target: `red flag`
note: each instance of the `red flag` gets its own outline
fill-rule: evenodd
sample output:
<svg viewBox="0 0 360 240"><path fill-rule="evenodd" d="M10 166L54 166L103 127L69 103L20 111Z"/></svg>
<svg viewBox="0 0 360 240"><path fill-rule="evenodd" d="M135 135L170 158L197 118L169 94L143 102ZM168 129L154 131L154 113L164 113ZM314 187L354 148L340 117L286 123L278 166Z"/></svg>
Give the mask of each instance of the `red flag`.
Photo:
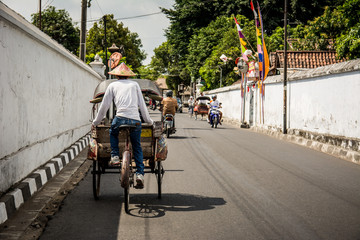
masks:
<svg viewBox="0 0 360 240"><path fill-rule="evenodd" d="M253 12L255 16L255 19L258 17L256 12L254 8L254 6L252 0L250 1L251 9Z"/></svg>

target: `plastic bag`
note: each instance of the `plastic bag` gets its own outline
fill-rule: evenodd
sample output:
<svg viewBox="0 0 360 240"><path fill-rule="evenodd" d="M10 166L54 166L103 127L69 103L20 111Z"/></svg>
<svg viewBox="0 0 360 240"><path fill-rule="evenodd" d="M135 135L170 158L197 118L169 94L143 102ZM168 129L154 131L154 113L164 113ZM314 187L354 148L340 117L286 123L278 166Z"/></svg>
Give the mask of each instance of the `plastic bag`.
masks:
<svg viewBox="0 0 360 240"><path fill-rule="evenodd" d="M166 160L168 151L166 140L163 134L157 141L156 151L156 155L155 157L156 161L162 161Z"/></svg>
<svg viewBox="0 0 360 240"><path fill-rule="evenodd" d="M97 142L94 138L90 138L89 145L88 154L87 159L92 160L97 160L97 156L98 146Z"/></svg>

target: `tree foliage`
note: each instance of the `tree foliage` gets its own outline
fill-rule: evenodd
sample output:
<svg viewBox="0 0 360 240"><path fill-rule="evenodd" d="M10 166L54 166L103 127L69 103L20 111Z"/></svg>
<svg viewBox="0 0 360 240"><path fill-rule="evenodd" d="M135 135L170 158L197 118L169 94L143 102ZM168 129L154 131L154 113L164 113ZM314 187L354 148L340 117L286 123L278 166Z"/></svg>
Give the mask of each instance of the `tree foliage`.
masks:
<svg viewBox="0 0 360 240"><path fill-rule="evenodd" d="M305 25L301 24L294 27L288 26L289 39L294 41L288 47L292 50L336 50L339 57L342 58L352 59L360 57L360 25L358 21L360 17L360 0L346 0L343 4L336 7L337 8L326 7L322 15L316 17ZM284 32L283 28L278 27L270 38L270 51L285 49L283 40Z"/></svg>
<svg viewBox="0 0 360 240"><path fill-rule="evenodd" d="M128 64L132 65L135 70L141 66L141 63L146 57L145 51L141 50L142 44L137 33L133 33L121 22L119 23L115 20L113 15L105 15L106 27L106 41L105 45L109 48L114 42L118 47L122 47L124 51L123 54L126 58ZM98 22L100 23L94 23L93 27L89 30L86 43L86 50L87 54L95 54L102 51L104 52L104 32L105 34L104 25L104 18ZM102 59L105 60L105 58Z"/></svg>
<svg viewBox="0 0 360 240"><path fill-rule="evenodd" d="M68 12L64 10L57 10L54 6L50 6L44 10L41 15L41 30L62 45L67 49L74 54L77 54L79 48L80 38L80 30L73 25L72 20L69 16ZM37 25L39 21L39 13L35 13L31 15L32 20L32 24Z"/></svg>
<svg viewBox="0 0 360 240"><path fill-rule="evenodd" d="M360 58L360 25L359 21L360 17L360 0L347 0L343 5L337 8L340 14L342 14L344 18L343 22L344 24L344 28L342 32L337 36L337 40L336 49L339 56L351 59Z"/></svg>

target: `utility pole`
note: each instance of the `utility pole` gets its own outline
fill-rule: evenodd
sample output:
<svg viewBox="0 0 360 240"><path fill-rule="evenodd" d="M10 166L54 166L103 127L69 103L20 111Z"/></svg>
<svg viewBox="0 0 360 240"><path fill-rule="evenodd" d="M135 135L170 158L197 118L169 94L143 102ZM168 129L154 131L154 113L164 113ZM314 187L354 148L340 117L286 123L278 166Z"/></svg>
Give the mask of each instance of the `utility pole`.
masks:
<svg viewBox="0 0 360 240"><path fill-rule="evenodd" d="M39 19L38 26L41 31L41 0L39 0Z"/></svg>
<svg viewBox="0 0 360 240"><path fill-rule="evenodd" d="M222 70L221 66L218 66L220 70L220 89L222 86Z"/></svg>
<svg viewBox="0 0 360 240"><path fill-rule="evenodd" d="M81 18L80 43L80 59L85 62L86 46L86 30L87 12L87 0L82 0L81 13Z"/></svg>
<svg viewBox="0 0 360 240"><path fill-rule="evenodd" d="M284 13L284 72L283 91L283 115L283 134L287 134L287 0L285 0Z"/></svg>
<svg viewBox="0 0 360 240"><path fill-rule="evenodd" d="M107 52L107 44L106 29L106 15L103 16L104 26L104 46L105 60L106 58L105 64L106 62L106 67L105 74L107 80L109 77L108 71L109 71L108 63Z"/></svg>

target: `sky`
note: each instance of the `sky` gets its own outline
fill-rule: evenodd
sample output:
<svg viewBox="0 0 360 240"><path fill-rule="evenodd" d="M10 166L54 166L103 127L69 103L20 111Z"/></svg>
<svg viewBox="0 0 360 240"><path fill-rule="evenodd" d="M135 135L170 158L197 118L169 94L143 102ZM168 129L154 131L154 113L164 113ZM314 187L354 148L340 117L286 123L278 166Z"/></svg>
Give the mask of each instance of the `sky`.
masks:
<svg viewBox="0 0 360 240"><path fill-rule="evenodd" d="M161 11L159 7L170 9L175 2L175 0L91 0L91 6L87 11L87 21L99 19L106 14L113 14L115 19L134 17L147 14L158 13ZM146 51L147 57L142 63L146 65L149 64L153 55L153 50L164 42L166 41L165 32L170 23L168 18L163 13L140 17L120 20L117 20L123 22L125 27L128 27L131 32L136 32L141 40L143 45L142 50ZM44 9L48 6L54 6L57 10L64 9L68 12L73 22L80 28L81 14L81 4L82 0L41 0L42 9ZM31 14L38 12L40 0L0 0L10 8L19 14L23 16L26 20L31 21ZM89 30L92 26L93 22L87 22L87 29Z"/></svg>

